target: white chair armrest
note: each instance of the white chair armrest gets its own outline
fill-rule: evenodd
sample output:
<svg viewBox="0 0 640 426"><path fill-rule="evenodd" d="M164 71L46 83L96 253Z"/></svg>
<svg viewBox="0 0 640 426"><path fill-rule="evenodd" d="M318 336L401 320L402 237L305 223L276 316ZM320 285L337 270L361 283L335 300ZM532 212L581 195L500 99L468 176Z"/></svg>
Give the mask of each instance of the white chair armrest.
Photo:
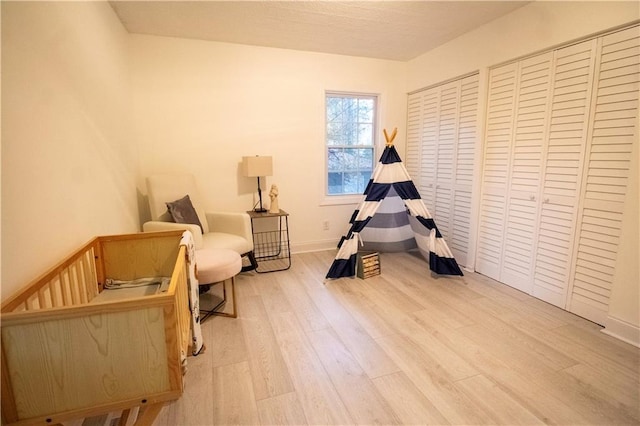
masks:
<svg viewBox="0 0 640 426"><path fill-rule="evenodd" d="M143 232L154 232L174 230L188 230L192 233L194 241L194 245L196 249L202 248L203 244L202 232L201 228L197 225L191 224L186 224L170 222L156 221L151 221L143 223Z"/></svg>
<svg viewBox="0 0 640 426"><path fill-rule="evenodd" d="M251 226L251 221L249 215L245 213L226 213L218 212L214 213L208 212L206 215L210 231L213 232L223 232L240 236L244 238L251 243L253 243L253 238Z"/></svg>

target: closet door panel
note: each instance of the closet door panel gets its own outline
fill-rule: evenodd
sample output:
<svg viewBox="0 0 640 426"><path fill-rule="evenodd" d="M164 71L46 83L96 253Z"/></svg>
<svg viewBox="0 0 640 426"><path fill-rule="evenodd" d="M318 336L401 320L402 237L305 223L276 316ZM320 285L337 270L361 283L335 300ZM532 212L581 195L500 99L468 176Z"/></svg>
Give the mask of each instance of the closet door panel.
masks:
<svg viewBox="0 0 640 426"><path fill-rule="evenodd" d="M511 175L508 186L507 212L505 225L504 258L500 281L528 293L532 293L534 263L532 255L536 242L540 185L544 151L547 129L553 53L550 52L520 61L514 124L511 170Z"/></svg>
<svg viewBox="0 0 640 426"><path fill-rule="evenodd" d="M468 265L471 225L470 221L471 215L472 196L471 191L461 190L456 190L454 194L453 207L453 213L452 222L453 233L449 244L453 254L459 264L464 265Z"/></svg>
<svg viewBox="0 0 640 426"><path fill-rule="evenodd" d="M538 239L535 256L536 260L533 291L532 295L560 307L565 307L568 284L568 276L572 259L571 255L573 248L573 239L575 223L575 204L562 204L563 199L554 201L543 201L540 217L540 226L538 232Z"/></svg>
<svg viewBox="0 0 640 426"><path fill-rule="evenodd" d="M535 267L533 295L557 306L565 308L568 291L580 186L587 135L588 110L591 99L591 89L594 75L596 39L554 51L555 60L546 159L543 165L542 193L540 207L540 217L538 229L538 240L535 256Z"/></svg>
<svg viewBox="0 0 640 426"><path fill-rule="evenodd" d="M421 156L422 160L421 165L420 179L421 185L419 189L421 196L424 201L427 208L433 217L435 213L436 195L435 197L436 182L437 160L439 118L440 110L439 106L440 100L440 91L436 88L422 92L422 137Z"/></svg>
<svg viewBox="0 0 640 426"><path fill-rule="evenodd" d="M456 158L456 163L455 184L459 187L467 187L470 192L474 179L474 174L475 155L477 136L477 127L479 79L477 74L463 79L461 83L460 94L460 103L458 125L458 136Z"/></svg>
<svg viewBox="0 0 640 426"><path fill-rule="evenodd" d="M475 152L477 140L477 121L479 80L477 74L446 83L409 95L408 100L408 140L407 155L416 160L407 169L414 175L420 175L414 180L424 202L460 266L467 266L471 228L472 187L474 182Z"/></svg>
<svg viewBox="0 0 640 426"><path fill-rule="evenodd" d="M582 214L581 230L574 274L574 279L569 310L577 314L600 324L605 324L614 272L617 249L619 241L622 217L622 213L608 211L609 207L586 202ZM601 239L607 239L614 243L602 244Z"/></svg>
<svg viewBox="0 0 640 426"><path fill-rule="evenodd" d="M584 175L585 183L582 189L582 208L579 215L575 266L568 310L603 325L607 316L609 299L620 237L622 216L626 194L632 145L638 142L638 100L640 77L640 27L634 27L602 37L596 76L596 85Z"/></svg>
<svg viewBox="0 0 640 426"><path fill-rule="evenodd" d="M492 278L499 280L502 266L507 184L509 176L510 163L511 141L513 129L514 107L516 100L517 64L510 64L490 70L489 78L487 113L487 121L485 139L482 192L481 196L476 265L477 271Z"/></svg>
<svg viewBox="0 0 640 426"><path fill-rule="evenodd" d="M439 230L449 245L451 241L453 220L452 214L453 200L453 182L456 171L456 150L458 126L459 94L460 82L457 81L440 86L439 113L438 117L437 148L435 191L435 208L434 217Z"/></svg>
<svg viewBox="0 0 640 426"><path fill-rule="evenodd" d="M471 228L472 189L474 177L475 146L477 139L477 123L479 78L477 74L462 79L460 83L460 94L457 124L457 140L455 156L455 170L453 184L453 193L452 234L449 240L449 245L458 263L462 265L468 265Z"/></svg>
<svg viewBox="0 0 640 426"><path fill-rule="evenodd" d="M531 293L532 267L532 249L536 235L535 228L537 213L537 202L535 196L520 192L512 192L509 196L507 227L505 231L504 250L504 255L500 281L527 293Z"/></svg>
<svg viewBox="0 0 640 426"><path fill-rule="evenodd" d="M451 185L455 172L454 166L455 160L455 149L457 141L459 97L459 82L451 83L442 87L440 95L437 149L437 170L436 181L439 184Z"/></svg>
<svg viewBox="0 0 640 426"><path fill-rule="evenodd" d="M452 201L453 194L450 185L440 185L438 184L435 191L436 199L434 210L432 212L437 226L449 246L450 242L451 232L451 227L453 219L452 214Z"/></svg>
<svg viewBox="0 0 640 426"><path fill-rule="evenodd" d="M407 111L407 145L405 159L405 164L408 172L417 188L420 189L420 176L421 152L422 113L422 97L421 93L415 93L408 96Z"/></svg>
<svg viewBox="0 0 640 426"><path fill-rule="evenodd" d="M480 213L479 234L477 254L476 270L480 273L492 278L499 280L500 270L502 263L502 255L504 220L505 198L504 191L499 189L485 188L482 195L482 204Z"/></svg>
<svg viewBox="0 0 640 426"><path fill-rule="evenodd" d="M483 184L487 188L506 188L509 166L509 158L511 147L511 138L513 127L513 117L514 111L517 64L509 64L509 65L492 70L490 75L489 90L489 97L487 109L487 122Z"/></svg>

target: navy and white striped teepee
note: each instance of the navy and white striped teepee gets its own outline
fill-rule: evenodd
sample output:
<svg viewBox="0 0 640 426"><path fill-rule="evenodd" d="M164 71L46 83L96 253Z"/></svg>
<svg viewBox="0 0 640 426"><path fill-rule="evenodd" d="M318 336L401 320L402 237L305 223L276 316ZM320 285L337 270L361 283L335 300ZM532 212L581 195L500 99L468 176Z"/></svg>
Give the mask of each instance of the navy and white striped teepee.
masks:
<svg viewBox="0 0 640 426"><path fill-rule="evenodd" d="M387 140L387 144L372 177L365 190L363 200L353 214L350 221L351 227L347 235L342 237L337 255L328 273L326 278L338 278L356 275L356 258L359 243L363 242L363 249L379 251L393 251L408 250L417 247L425 258L429 260L430 269L436 273L446 275L463 275L463 274L427 209L392 143L396 133L396 129L389 138L385 129L384 134Z"/></svg>

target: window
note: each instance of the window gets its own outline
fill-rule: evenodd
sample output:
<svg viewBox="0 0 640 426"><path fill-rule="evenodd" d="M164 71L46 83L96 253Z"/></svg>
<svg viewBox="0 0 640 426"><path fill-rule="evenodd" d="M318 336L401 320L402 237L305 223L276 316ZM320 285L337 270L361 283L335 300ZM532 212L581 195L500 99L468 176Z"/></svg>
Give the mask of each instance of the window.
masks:
<svg viewBox="0 0 640 426"><path fill-rule="evenodd" d="M338 93L326 93L326 136L327 158L327 185L326 192L328 196L362 194L370 178L374 168L375 126L377 95L362 95Z"/></svg>

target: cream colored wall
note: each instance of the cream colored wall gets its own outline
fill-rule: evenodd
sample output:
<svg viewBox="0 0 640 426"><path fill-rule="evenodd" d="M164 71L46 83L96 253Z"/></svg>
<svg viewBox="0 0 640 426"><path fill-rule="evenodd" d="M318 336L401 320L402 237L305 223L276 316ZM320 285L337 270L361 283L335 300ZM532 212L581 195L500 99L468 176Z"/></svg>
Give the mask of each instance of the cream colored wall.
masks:
<svg viewBox="0 0 640 426"><path fill-rule="evenodd" d="M637 21L640 17L640 7L637 2L535 2L521 8L508 15L483 26L431 51L409 62L407 70L409 92L473 71L480 71L480 99L486 99L486 84L488 67L596 33ZM616 324L617 336L640 342L638 331L640 321L638 265L640 261L638 253L638 169L637 160L631 171L632 180L624 217L624 231L625 237L616 266L616 277L612 293L609 316L612 321L620 320L624 324ZM479 140L478 153L483 148ZM477 198L474 205L477 212L478 204ZM478 185L474 193L479 194ZM480 115L483 122L484 111ZM481 175L478 167L477 176ZM635 337L629 338L630 333Z"/></svg>
<svg viewBox="0 0 640 426"><path fill-rule="evenodd" d="M2 295L4 299L94 235L137 231L139 225L135 183L139 155L131 137L128 70L126 46L128 35L107 2L2 2L2 272Z"/></svg>
<svg viewBox="0 0 640 426"><path fill-rule="evenodd" d="M403 150L406 116L405 63L259 47L151 36L133 35L131 46L135 134L140 147L141 169L140 190L144 191L144 177L154 173L171 172L192 172L196 177L208 210L245 211L252 208L257 179L241 177L239 165L243 156L272 155L274 175L267 178L266 191L274 183L279 186L279 207L290 213L291 242L294 251L333 247L346 230L355 205L321 206L324 195L324 90L354 91L380 94L380 125L388 128L399 127L398 146ZM322 230L323 220L329 220L330 230Z"/></svg>
<svg viewBox="0 0 640 426"><path fill-rule="evenodd" d="M431 51L409 62L407 71L408 79L407 86L410 92L472 71L481 71L481 82L488 67L542 50L640 19L640 8L637 2L631 1L580 2L536 1L514 11Z"/></svg>

